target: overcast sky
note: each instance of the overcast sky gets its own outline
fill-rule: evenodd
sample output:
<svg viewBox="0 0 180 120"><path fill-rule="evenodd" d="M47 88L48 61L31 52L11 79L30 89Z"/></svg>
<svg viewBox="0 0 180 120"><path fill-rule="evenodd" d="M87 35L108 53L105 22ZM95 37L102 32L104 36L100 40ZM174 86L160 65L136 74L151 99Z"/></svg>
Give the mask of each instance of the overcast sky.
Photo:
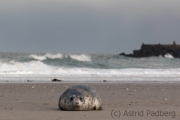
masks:
<svg viewBox="0 0 180 120"><path fill-rule="evenodd" d="M133 49L139 49L142 43L152 43L156 44L159 43L166 44L175 42L180 45L180 0L0 0L0 51L11 52L41 52L64 53L120 53L122 52L131 53Z"/></svg>

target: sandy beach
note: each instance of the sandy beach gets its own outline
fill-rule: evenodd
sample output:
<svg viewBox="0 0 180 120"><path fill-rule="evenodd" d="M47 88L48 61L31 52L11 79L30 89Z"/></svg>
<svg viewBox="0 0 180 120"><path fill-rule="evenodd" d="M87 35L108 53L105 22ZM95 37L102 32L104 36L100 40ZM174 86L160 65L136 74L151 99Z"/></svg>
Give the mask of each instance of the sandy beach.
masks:
<svg viewBox="0 0 180 120"><path fill-rule="evenodd" d="M81 119L96 120L101 120L99 119L108 120L114 119L133 120L152 120L156 119L161 120L171 120L169 119L179 120L180 116L180 110L179 112L180 104L180 83L178 82L129 82L106 82L84 83L74 83L57 82L53 83L0 83L0 120L67 120L77 120ZM103 111L62 111L58 109L58 101L59 97L67 88L78 84L82 84L87 85L95 89L98 94L101 98L103 103Z"/></svg>

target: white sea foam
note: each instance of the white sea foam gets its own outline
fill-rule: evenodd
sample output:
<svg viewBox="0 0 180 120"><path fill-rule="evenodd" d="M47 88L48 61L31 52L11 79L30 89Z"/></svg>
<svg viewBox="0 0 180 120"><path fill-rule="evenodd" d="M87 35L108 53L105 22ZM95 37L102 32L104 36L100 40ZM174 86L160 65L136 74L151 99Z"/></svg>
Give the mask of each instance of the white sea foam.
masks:
<svg viewBox="0 0 180 120"><path fill-rule="evenodd" d="M91 57L87 55L83 54L79 55L74 55L70 54L70 56L69 54L70 58L75 60L82 61L91 61Z"/></svg>
<svg viewBox="0 0 180 120"><path fill-rule="evenodd" d="M161 58L175 58L170 54L168 53L164 55L164 57L161 55L158 56Z"/></svg>
<svg viewBox="0 0 180 120"><path fill-rule="evenodd" d="M0 80L38 80L40 79L45 81L49 81L53 78L57 78L61 79L65 81L97 81L105 79L111 81L133 80L148 81L159 81L157 80L163 81L167 79L169 80L178 81L180 80L180 70L179 68L167 69L148 69L136 68L116 69L105 69L85 68L73 68L55 67L47 65L40 61L36 61L26 62L22 63L12 61L8 63L0 63Z"/></svg>
<svg viewBox="0 0 180 120"><path fill-rule="evenodd" d="M55 59L62 59L63 57L63 55L61 54L52 54L48 53L44 55L40 55L32 54L30 56L31 58L36 59L42 61L48 59L46 58Z"/></svg>
<svg viewBox="0 0 180 120"><path fill-rule="evenodd" d="M53 68L39 61L34 61L21 63L19 62L10 61L9 63L0 63L1 67L0 68L0 73L1 75L5 74L3 75L18 74L47 74L51 71L52 71Z"/></svg>
<svg viewBox="0 0 180 120"><path fill-rule="evenodd" d="M91 61L91 56L90 56L83 54L78 55L72 54L63 55L61 54L53 54L47 53L49 54L41 55L31 54L30 56L31 58L36 59L41 61L46 60L49 58L50 59L61 59L70 57L72 59L79 61Z"/></svg>
<svg viewBox="0 0 180 120"><path fill-rule="evenodd" d="M164 57L167 58L174 58L171 54L167 53L167 55L166 53Z"/></svg>

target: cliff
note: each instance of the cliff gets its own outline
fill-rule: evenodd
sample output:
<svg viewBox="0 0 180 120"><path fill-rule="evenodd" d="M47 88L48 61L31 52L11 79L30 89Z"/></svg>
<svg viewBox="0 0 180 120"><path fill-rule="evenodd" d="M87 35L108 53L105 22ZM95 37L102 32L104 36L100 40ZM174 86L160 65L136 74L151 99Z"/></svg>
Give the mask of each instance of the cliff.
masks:
<svg viewBox="0 0 180 120"><path fill-rule="evenodd" d="M175 58L180 58L180 45L178 45L174 42L173 44L144 44L144 42L141 46L141 49L139 50L133 50L133 54L129 54L121 53L120 55L126 56L129 57L144 57L159 56L165 56L166 54L170 54Z"/></svg>

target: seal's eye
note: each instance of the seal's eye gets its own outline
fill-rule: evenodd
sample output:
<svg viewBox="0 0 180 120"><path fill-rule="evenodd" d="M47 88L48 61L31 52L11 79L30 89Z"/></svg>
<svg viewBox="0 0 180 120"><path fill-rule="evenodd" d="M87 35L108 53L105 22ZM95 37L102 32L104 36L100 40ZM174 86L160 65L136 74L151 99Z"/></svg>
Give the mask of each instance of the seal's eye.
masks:
<svg viewBox="0 0 180 120"><path fill-rule="evenodd" d="M81 97L79 98L82 103L83 99L83 98Z"/></svg>

